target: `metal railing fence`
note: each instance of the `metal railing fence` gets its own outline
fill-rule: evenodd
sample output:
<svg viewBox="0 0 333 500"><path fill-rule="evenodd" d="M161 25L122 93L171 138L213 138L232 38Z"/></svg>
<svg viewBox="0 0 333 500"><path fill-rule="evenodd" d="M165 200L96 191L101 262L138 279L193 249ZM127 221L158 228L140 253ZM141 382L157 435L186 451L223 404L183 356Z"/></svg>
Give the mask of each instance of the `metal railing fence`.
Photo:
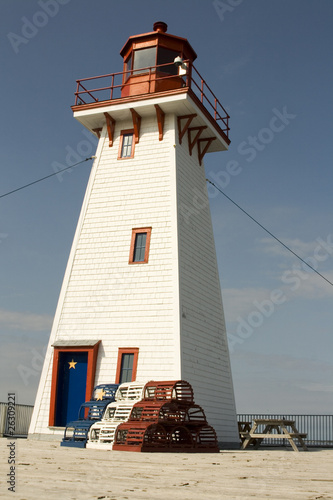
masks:
<svg viewBox="0 0 333 500"><path fill-rule="evenodd" d="M8 436L17 437L27 436L33 410L33 406L29 405L15 404L15 429L12 435L9 431L9 426L8 424L9 420L7 414L8 407L8 403L0 402L0 437L4 437Z"/></svg>
<svg viewBox="0 0 333 500"><path fill-rule="evenodd" d="M193 93L205 107L211 116L219 125L227 137L230 129L229 124L229 115L216 96L201 75L190 61L183 61L187 71L182 75L176 75L169 71L167 67L174 66L173 62L139 69L101 75L76 80L75 106L119 99L123 90L127 87L137 88L140 94L146 93L150 94L155 92L155 84L162 81L167 82L168 80L173 83L170 88L177 88L176 79L181 83L181 87L186 87L192 90ZM130 77L140 76L140 81L134 80L134 82Z"/></svg>
<svg viewBox="0 0 333 500"><path fill-rule="evenodd" d="M328 415L280 414L264 414L242 413L237 415L237 420L251 422L256 418L270 418L294 420L296 427L300 433L308 433L305 441L308 446L329 447L333 447L333 415ZM27 436L33 409L33 405L27 405L15 404L15 429L14 436ZM8 423L7 412L8 404L0 401L0 437L9 435L8 430ZM263 445L281 445L281 440L275 442L274 440L264 440Z"/></svg>
<svg viewBox="0 0 333 500"><path fill-rule="evenodd" d="M333 415L318 415L276 414L253 414L243 413L237 415L237 421L246 421L251 422L257 418L259 419L270 418L294 420L296 427L300 433L306 433L307 436L304 440L307 446L329 447L333 447ZM264 440L263 445L275 445L279 444L281 447L281 440ZM259 425L259 432L263 430Z"/></svg>

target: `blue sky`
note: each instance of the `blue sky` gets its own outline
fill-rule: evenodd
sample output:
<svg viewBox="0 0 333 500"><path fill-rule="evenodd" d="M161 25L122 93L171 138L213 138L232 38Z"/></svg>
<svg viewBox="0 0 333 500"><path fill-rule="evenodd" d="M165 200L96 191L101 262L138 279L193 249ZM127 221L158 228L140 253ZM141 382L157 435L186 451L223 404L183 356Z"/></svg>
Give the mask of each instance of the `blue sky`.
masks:
<svg viewBox="0 0 333 500"><path fill-rule="evenodd" d="M198 56L195 65L231 115L231 143L229 152L205 155L206 174L228 195L320 272L333 282L332 167L333 150L332 51L333 3L329 0L228 0L216 2L203 0L160 1L148 0L122 2L111 0L39 0L1 0L0 62L2 71L0 100L1 118L1 150L0 195L94 154L97 143L72 116L71 106L74 102L75 79L122 70L122 61L119 52L129 35L151 31L154 21L164 20L170 33L188 38ZM303 265L219 193L210 188L210 200L230 347L237 408L238 412L332 413L333 385L332 286ZM86 162L69 172L52 178L0 200L0 255L1 269L0 292L0 401L6 401L8 391L16 390L19 402L33 404L41 370L43 354L48 338L64 272L92 162Z"/></svg>

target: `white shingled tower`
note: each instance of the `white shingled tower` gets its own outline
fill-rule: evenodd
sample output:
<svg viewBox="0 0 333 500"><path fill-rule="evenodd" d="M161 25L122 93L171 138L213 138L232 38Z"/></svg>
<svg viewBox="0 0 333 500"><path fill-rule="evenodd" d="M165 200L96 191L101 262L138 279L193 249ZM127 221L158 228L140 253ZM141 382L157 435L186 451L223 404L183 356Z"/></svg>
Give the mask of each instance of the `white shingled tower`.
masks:
<svg viewBox="0 0 333 500"><path fill-rule="evenodd" d="M166 23L156 22L152 32L129 37L121 52L125 64L122 72L78 81L75 104L72 109L77 120L99 139L97 150L67 266L44 364L29 433L31 438L61 438L66 422L76 417L80 402L90 399L93 387L101 383L117 383L133 380L186 380L193 386L195 402L202 406L223 447L239 446L234 397L221 294L203 160L205 153L228 150L228 114L193 65L196 54L186 39L168 34Z"/></svg>

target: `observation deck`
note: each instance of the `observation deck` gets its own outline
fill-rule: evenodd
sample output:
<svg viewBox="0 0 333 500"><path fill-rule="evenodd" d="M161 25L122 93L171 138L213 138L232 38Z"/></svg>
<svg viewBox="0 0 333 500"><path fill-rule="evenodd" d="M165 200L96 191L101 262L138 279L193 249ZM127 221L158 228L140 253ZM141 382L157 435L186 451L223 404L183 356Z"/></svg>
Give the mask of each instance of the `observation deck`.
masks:
<svg viewBox="0 0 333 500"><path fill-rule="evenodd" d="M106 120L111 146L113 141L112 134L116 121L133 117L133 124L139 125L141 118L156 112L161 141L163 137L164 114L173 112L178 118L179 143L189 129L189 142L193 147L198 140L205 144L205 152L226 150L229 144L229 114L193 64L196 54L186 39L166 33L166 24L158 21L154 26L154 31L130 37L120 52L124 59L123 71L76 80L75 102L72 108L75 118L91 131L98 136ZM135 139L138 143L139 134Z"/></svg>

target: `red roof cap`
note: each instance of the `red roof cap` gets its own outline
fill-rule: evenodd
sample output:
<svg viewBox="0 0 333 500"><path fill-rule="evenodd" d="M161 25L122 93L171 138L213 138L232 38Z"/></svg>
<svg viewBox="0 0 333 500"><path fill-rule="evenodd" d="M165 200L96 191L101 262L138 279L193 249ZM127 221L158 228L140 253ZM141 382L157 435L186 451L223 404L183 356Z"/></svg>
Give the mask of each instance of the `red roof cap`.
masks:
<svg viewBox="0 0 333 500"><path fill-rule="evenodd" d="M167 24L161 21L158 21L154 23L153 28L154 31L160 32L164 33L167 32L167 28L168 28Z"/></svg>
<svg viewBox="0 0 333 500"><path fill-rule="evenodd" d="M168 27L167 24L161 21L156 21L153 26L154 31L130 36L121 50L120 54L123 58L134 45L147 43L147 46L157 44L172 48L178 47L184 54L185 58L194 61L197 56L195 52L187 40L188 39L166 33Z"/></svg>

